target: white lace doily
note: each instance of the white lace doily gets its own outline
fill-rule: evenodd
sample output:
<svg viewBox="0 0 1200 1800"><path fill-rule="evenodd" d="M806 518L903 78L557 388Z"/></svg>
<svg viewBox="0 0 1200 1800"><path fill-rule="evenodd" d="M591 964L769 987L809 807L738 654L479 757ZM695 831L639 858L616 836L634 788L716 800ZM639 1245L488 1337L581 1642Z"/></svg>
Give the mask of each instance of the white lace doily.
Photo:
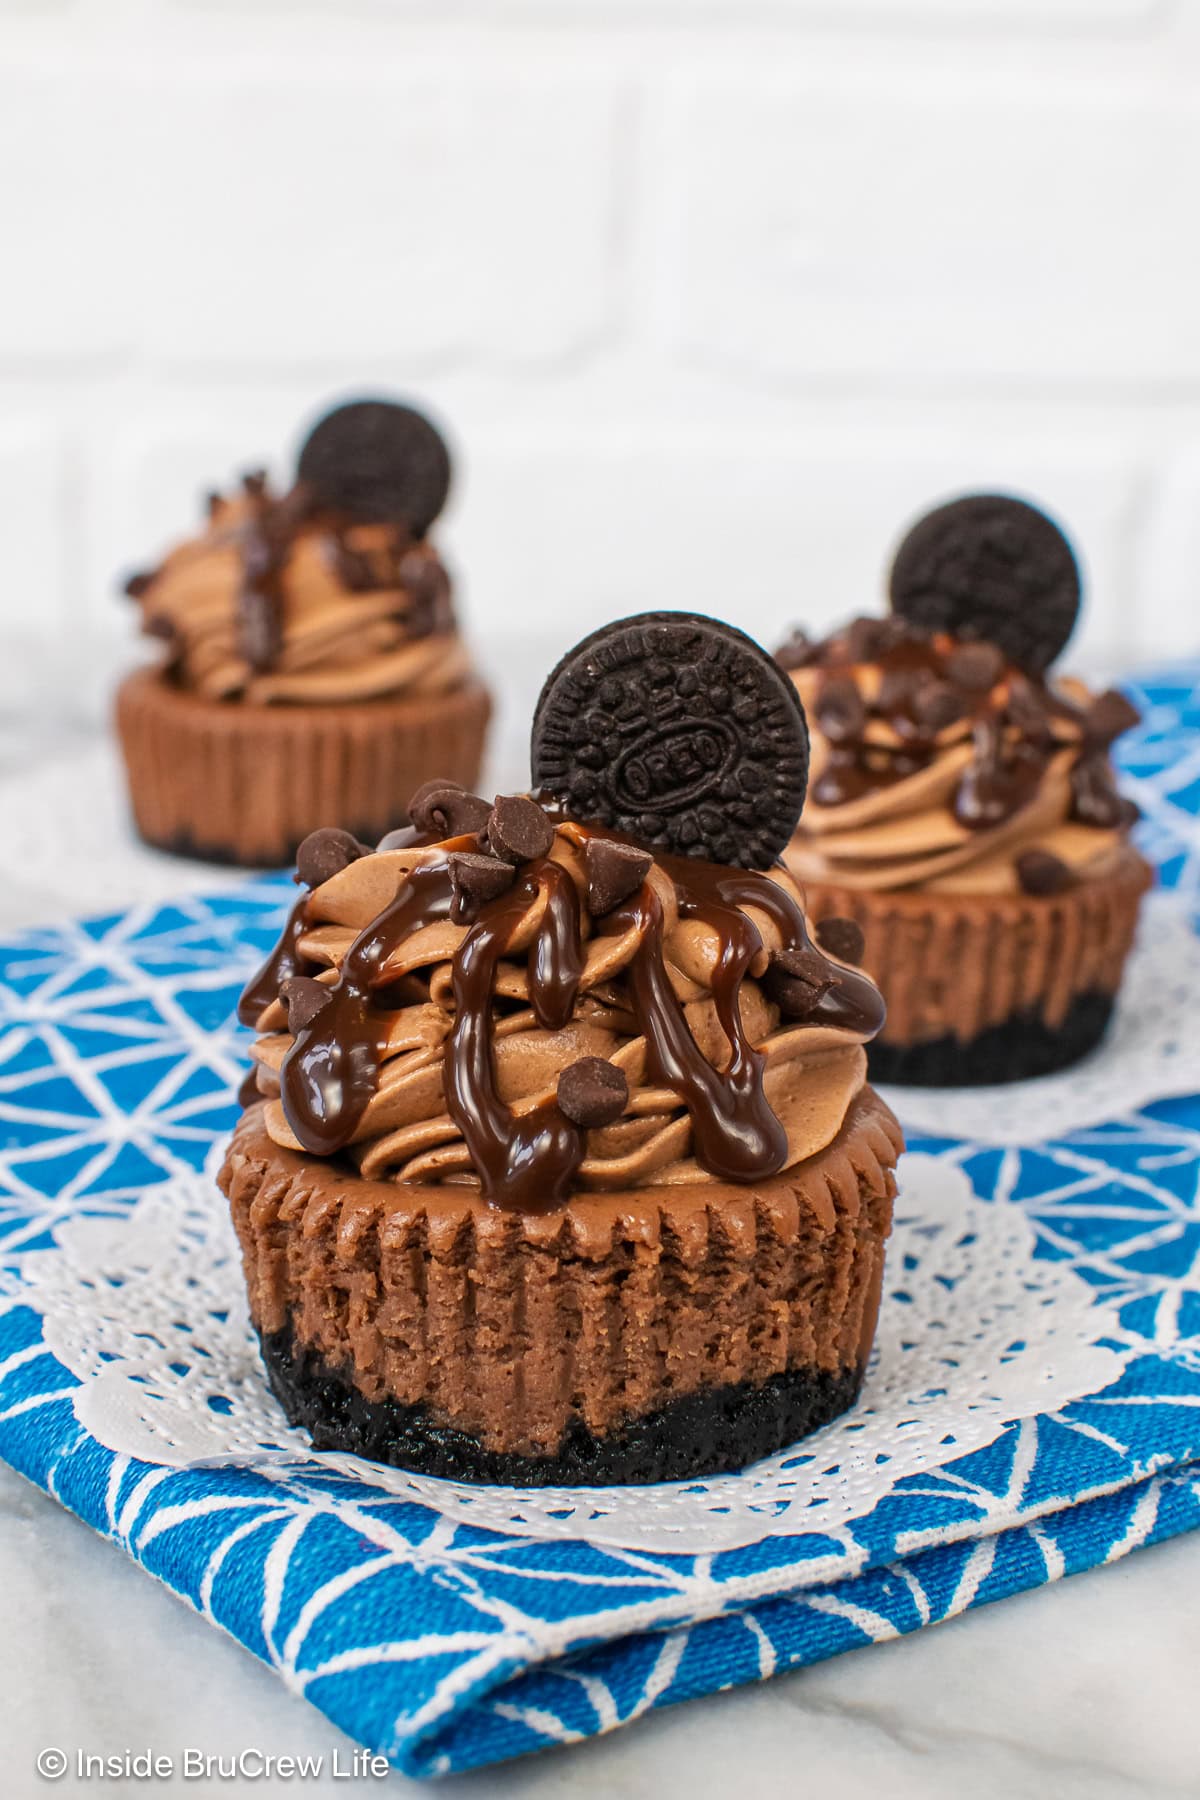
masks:
<svg viewBox="0 0 1200 1800"><path fill-rule="evenodd" d="M454 1483L393 1470L352 1457L316 1453L287 1421L268 1390L246 1314L238 1254L225 1203L211 1181L174 1182L152 1189L124 1219L76 1218L56 1228L56 1247L22 1257L23 1297L41 1312L47 1346L81 1383L73 1402L80 1423L106 1447L149 1463L174 1466L248 1462L292 1485L330 1471L423 1503L460 1522L526 1537L583 1539L633 1549L699 1554L802 1531L831 1532L866 1514L904 1477L934 1469L993 1441L1008 1422L1059 1408L1116 1380L1124 1359L1099 1341L1120 1335L1085 1283L1060 1261L1035 1260L1033 1231L1020 1207L979 1202L963 1172L940 1158L905 1157L876 1352L861 1403L850 1414L788 1450L738 1474L647 1488L515 1489Z"/></svg>
<svg viewBox="0 0 1200 1800"><path fill-rule="evenodd" d="M1150 1102L1200 1090L1200 941L1180 903L1167 892L1148 896L1111 1026L1102 1044L1078 1066L1033 1080L971 1088L911 1088L881 1084L879 1088L909 1134L1004 1145L1029 1145L1131 1114Z"/></svg>
<svg viewBox="0 0 1200 1800"><path fill-rule="evenodd" d="M26 772L0 780L0 805L11 840L11 880L18 886L15 896L4 896L5 910L16 921L41 925L59 918L75 918L83 909L93 914L232 887L239 879L237 870L160 852L140 843L132 833L117 746L105 738L90 745L86 751L72 750ZM81 886L80 870L86 870L86 883Z"/></svg>

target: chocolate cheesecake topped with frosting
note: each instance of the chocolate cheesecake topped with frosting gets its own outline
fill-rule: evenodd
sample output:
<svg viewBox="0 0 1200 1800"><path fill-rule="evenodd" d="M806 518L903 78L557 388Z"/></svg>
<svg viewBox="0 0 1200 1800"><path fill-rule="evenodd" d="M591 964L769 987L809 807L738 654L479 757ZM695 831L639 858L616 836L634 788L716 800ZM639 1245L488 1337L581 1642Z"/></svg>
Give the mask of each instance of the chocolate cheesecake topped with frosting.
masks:
<svg viewBox="0 0 1200 1800"><path fill-rule="evenodd" d="M1074 624L1079 598L1078 568L1066 539L1043 513L1008 497L976 495L937 509L914 527L894 558L891 617L858 619L819 642L797 631L779 651L812 720L812 780L808 803L786 858L816 912L851 913L866 936L866 961L889 998L889 1025L871 1054L878 1078L957 1082L1045 1072L1091 1049L1107 1022L1149 872L1128 841L1138 808L1117 790L1109 753L1115 739L1138 723L1135 708L1115 689L1094 696L1081 682L1049 673Z"/></svg>
<svg viewBox="0 0 1200 1800"><path fill-rule="evenodd" d="M803 711L788 681L743 634L684 614L624 621L581 646L550 677L534 730L535 793L486 801L453 783L430 781L411 799L411 824L371 851L343 832L319 832L302 846L298 876L305 886L275 951L245 992L240 1016L255 1029L255 1091L223 1172L245 1253L252 1307L276 1390L316 1439L436 1472L512 1480L663 1480L763 1455L845 1407L859 1387L871 1338L900 1137L893 1118L867 1087L864 1045L884 1022L879 992L853 961L861 946L848 923L810 934L799 889L773 858L791 833L808 753ZM633 783L646 838L634 836L620 798ZM556 720L574 715L582 759L566 754ZM730 735L716 723L738 704L755 714ZM678 853L717 839L730 860ZM691 679L720 673L731 702ZM619 692L607 686L606 665L626 670ZM600 765L587 746L605 739L611 760Z"/></svg>
<svg viewBox="0 0 1200 1800"><path fill-rule="evenodd" d="M129 677L119 696L118 713L139 829L153 843L244 860L283 860L316 822L335 822L376 835L400 818L395 783L411 788L428 750L449 757L448 771L468 780L476 773L489 706L456 625L449 576L427 533L442 508L450 484L450 459L441 436L423 415L399 403L371 400L341 405L318 422L299 452L293 483L277 491L264 472L247 474L232 494L209 494L205 527L157 565L125 582L146 634L161 646L157 665ZM258 816L250 822L229 814L228 801L257 761ZM271 790L262 763L279 769Z"/></svg>

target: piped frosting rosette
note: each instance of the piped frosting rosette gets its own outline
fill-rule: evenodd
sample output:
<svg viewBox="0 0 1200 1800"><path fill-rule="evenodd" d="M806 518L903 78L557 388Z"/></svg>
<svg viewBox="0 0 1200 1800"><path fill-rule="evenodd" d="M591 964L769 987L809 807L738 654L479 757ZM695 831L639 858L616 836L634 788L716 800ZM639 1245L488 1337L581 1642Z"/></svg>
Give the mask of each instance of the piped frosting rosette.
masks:
<svg viewBox="0 0 1200 1800"><path fill-rule="evenodd" d="M1115 791L1107 754L1112 738L1137 720L1132 708L1113 691L1095 696L1077 679L1038 684L991 647L909 635L902 622L861 619L808 652L792 673L811 720L813 777L809 801L788 861L800 878L873 889L996 894L1039 891L1104 874L1115 868L1137 810Z"/></svg>
<svg viewBox="0 0 1200 1800"><path fill-rule="evenodd" d="M559 1199L568 1188L596 1191L766 1177L816 1154L835 1139L867 1076L863 1044L883 1023L878 991L860 971L809 941L798 889L782 868L757 873L643 850L520 796L492 807L461 791L436 787L414 801L415 816L444 834L360 855L337 833L308 846L300 864L315 880L275 958L248 992L242 1015L260 1032L253 1051L270 1136L281 1148L326 1154L345 1149L364 1176L418 1184L466 1184L525 1204Z"/></svg>
<svg viewBox="0 0 1200 1800"><path fill-rule="evenodd" d="M254 554L268 509L279 503L264 489L215 500L206 531L171 552L138 597L146 632L165 641L169 663L182 685L206 698L264 703L341 703L383 696L435 694L457 686L469 672L467 652L455 629L448 576L432 545L407 543L398 527L376 524L341 524L316 512L294 529L277 575L277 641L255 646L246 620L245 564Z"/></svg>
<svg viewBox="0 0 1200 1800"><path fill-rule="evenodd" d="M425 533L444 501L450 477L449 457L435 428L415 410L390 402L366 401L340 406L319 422L300 451L295 484L277 493L262 473L247 474L232 495L211 494L204 531L175 548L156 569L132 577L126 587L139 608L144 631L163 642L166 667L180 686L206 700L293 704L341 704L374 699L436 696L460 686L471 674L467 653L456 629L448 574Z"/></svg>
<svg viewBox="0 0 1200 1800"><path fill-rule="evenodd" d="M1078 679L1052 677L1048 668L1071 632L1080 597L1074 553L1058 528L1040 511L1008 496L973 495L934 510L916 523L897 551L891 575L892 616L858 619L819 642L797 631L778 653L803 699L812 727L812 778L808 803L788 860L801 880L864 890L1045 896L1119 868L1137 808L1117 792L1108 753L1115 738L1138 721L1134 708L1115 690L1095 695Z"/></svg>

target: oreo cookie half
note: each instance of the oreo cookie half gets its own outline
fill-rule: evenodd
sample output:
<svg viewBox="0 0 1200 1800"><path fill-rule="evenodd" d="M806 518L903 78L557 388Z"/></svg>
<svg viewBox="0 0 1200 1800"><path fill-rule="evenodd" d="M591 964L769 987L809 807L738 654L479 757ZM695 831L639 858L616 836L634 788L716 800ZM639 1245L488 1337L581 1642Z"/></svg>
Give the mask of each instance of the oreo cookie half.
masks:
<svg viewBox="0 0 1200 1800"><path fill-rule="evenodd" d="M297 477L309 486L319 502L366 520L404 523L416 538L422 536L443 508L450 485L451 465L447 445L426 416L408 406L385 400L360 400L337 407L318 422L300 449Z"/></svg>
<svg viewBox="0 0 1200 1800"><path fill-rule="evenodd" d="M787 845L803 807L808 773L808 735L804 712L794 685L771 657L744 633L722 622L685 613L657 612L617 621L588 636L562 659L545 683L535 714L531 752L533 780L581 819L601 823L636 839L677 854L754 868L768 867Z"/></svg>
<svg viewBox="0 0 1200 1800"><path fill-rule="evenodd" d="M1039 509L1007 495L967 495L929 512L913 526L896 551L889 582L892 610L925 632L946 631L961 639L986 641L1000 648L1011 662L1040 677L1063 649L1073 630L1080 603L1080 574L1071 546L1061 530Z"/></svg>

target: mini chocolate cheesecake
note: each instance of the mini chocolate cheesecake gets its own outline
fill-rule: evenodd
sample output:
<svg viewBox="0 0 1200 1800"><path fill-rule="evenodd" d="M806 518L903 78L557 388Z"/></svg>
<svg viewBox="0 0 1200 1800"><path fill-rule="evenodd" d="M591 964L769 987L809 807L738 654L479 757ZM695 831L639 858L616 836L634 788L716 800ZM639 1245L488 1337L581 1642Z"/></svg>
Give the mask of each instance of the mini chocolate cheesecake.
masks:
<svg viewBox="0 0 1200 1800"><path fill-rule="evenodd" d="M116 717L136 827L146 842L170 851L249 865L284 864L314 827L331 824L374 838L404 820L403 802L431 765L469 782L478 772L491 706L457 627L449 575L428 535L450 489L451 459L441 435L419 411L397 402L372 398L337 406L319 421L301 446L292 483L277 491L262 471L246 474L232 492L210 494L202 530L125 584L158 660L127 675L117 694Z"/></svg>
<svg viewBox="0 0 1200 1800"><path fill-rule="evenodd" d="M872 1345L901 1139L894 1117L866 1084L866 1045L884 1022L880 993L856 964L853 927L810 935L799 891L777 860L803 803L809 750L803 710L792 683L749 638L707 619L659 613L617 623L577 647L547 680L533 730L534 793L486 800L450 782L429 782L410 800L411 824L370 850L343 831L319 831L300 848L301 893L274 953L245 991L241 1017L255 1029L255 1082L221 1174L243 1251L251 1310L274 1391L315 1443L442 1476L517 1483L660 1482L733 1468L780 1449L854 1403Z"/></svg>
<svg viewBox="0 0 1200 1800"><path fill-rule="evenodd" d="M1114 740L1138 721L1134 708L1115 690L1093 696L1082 683L1050 673L1073 628L1081 594L1076 560L1062 532L1039 510L1007 496L972 495L936 509L912 527L893 560L890 617L859 618L819 642L797 632L779 652L813 721L813 778L808 803L785 857L815 920L850 917L860 931L864 964L885 993L889 1019L868 1053L874 1080L963 1086L1043 1075L1072 1064L1096 1046L1108 1026L1151 870L1128 840L1138 809L1117 790L1109 755Z"/></svg>

